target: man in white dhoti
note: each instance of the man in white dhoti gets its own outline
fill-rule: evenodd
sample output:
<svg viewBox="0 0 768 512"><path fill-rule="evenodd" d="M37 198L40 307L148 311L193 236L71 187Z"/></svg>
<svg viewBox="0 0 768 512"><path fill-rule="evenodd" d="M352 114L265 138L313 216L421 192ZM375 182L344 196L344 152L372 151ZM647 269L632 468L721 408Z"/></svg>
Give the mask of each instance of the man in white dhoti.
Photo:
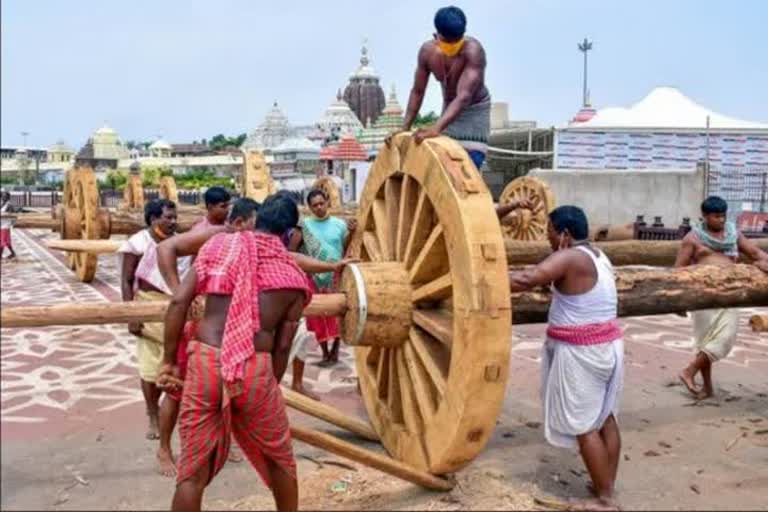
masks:
<svg viewBox="0 0 768 512"><path fill-rule="evenodd" d="M542 352L542 389L545 435L548 442L559 447L578 448L592 480L595 499L574 503L578 509L617 509L613 495L618 467L621 442L616 418L623 382L623 332L617 320L617 296L613 267L605 255L589 243L588 221L583 211L575 206L563 206L551 211L548 229L549 242L555 252L531 270L510 273L510 284L513 291L521 291L544 285L551 286L552 295L546 341Z"/></svg>
<svg viewBox="0 0 768 512"><path fill-rule="evenodd" d="M725 266L734 264L737 260L740 252L752 259L757 267L768 273L768 254L737 230L735 224L726 221L727 202L718 196L710 196L702 203L701 208L703 220L700 225L694 227L683 240L675 265L679 267L695 264ZM678 377L697 399L706 399L714 394L711 372L712 363L728 356L737 338L739 316L737 308L693 311L692 316L696 356ZM695 377L701 371L703 383L702 389L696 386Z"/></svg>

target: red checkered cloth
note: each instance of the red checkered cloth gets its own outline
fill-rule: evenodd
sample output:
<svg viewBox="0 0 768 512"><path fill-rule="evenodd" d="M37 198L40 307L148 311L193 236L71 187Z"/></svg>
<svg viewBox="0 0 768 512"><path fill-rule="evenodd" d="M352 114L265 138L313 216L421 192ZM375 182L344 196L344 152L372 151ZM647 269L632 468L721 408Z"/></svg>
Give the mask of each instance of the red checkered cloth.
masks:
<svg viewBox="0 0 768 512"><path fill-rule="evenodd" d="M284 289L295 289L305 292L305 304L309 302L312 295L307 276L292 259L278 236L252 231L233 233L220 233L211 238L201 249L194 264L198 281L196 294L207 294L232 295L225 325L221 348L221 369L224 380L230 383L244 378L244 362L254 354L253 337L260 329L258 296L261 291Z"/></svg>

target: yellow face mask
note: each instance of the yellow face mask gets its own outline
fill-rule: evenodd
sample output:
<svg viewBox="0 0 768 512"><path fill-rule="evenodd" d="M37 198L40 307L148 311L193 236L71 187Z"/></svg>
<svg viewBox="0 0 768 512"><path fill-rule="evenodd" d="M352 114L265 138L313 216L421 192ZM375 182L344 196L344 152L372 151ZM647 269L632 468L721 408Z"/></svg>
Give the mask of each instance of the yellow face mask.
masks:
<svg viewBox="0 0 768 512"><path fill-rule="evenodd" d="M452 43L450 43L443 41L438 38L437 41L438 46L442 52L447 56L452 57L458 54L461 50L465 42L464 38Z"/></svg>

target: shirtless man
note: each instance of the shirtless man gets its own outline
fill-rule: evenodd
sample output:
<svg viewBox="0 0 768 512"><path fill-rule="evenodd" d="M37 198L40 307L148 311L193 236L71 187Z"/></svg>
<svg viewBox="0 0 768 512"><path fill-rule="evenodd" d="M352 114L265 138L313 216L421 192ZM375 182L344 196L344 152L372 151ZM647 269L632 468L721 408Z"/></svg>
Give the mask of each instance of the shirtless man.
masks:
<svg viewBox="0 0 768 512"><path fill-rule="evenodd" d="M199 252L193 268L176 291L166 314L164 365L158 382L166 389L183 389L179 421L182 450L177 470L177 485L172 505L174 511L200 511L204 490L225 464L232 434L273 495L279 511L295 511L298 505L298 487L287 414L278 384L286 368L290 344L303 309L311 297L307 278L290 257L279 236L298 222L298 212L295 203L284 197L272 196L265 201L258 218L255 231L248 229L233 233L220 233L209 240ZM205 313L193 341L189 342L189 367L183 383L177 363L178 345L189 306L198 294L206 295Z"/></svg>
<svg viewBox="0 0 768 512"><path fill-rule="evenodd" d="M465 148L476 167L480 169L485 159L490 128L490 116L491 96L484 82L486 63L485 51L477 39L465 36L466 18L462 10L457 7L451 6L438 9L434 19L436 32L433 39L424 43L419 50L414 80L401 132L410 130L422 105L429 79L430 73L440 82L443 95L443 108L441 116L433 126L419 130L413 135L417 144L428 138L436 137L442 134L450 136ZM392 142L389 136L387 143Z"/></svg>
<svg viewBox="0 0 768 512"><path fill-rule="evenodd" d="M683 240L674 266L681 267L695 264L706 265L729 266L736 262L740 253L745 254L754 261L754 265L768 273L768 254L737 230L735 224L726 221L727 202L718 196L710 196L704 200L701 206L703 221L700 225L694 227ZM689 365L680 373L679 378L690 392L699 400L711 397L714 393L711 372L712 363L726 357L730 352L736 340L738 328L738 309L719 309L694 311L692 315L696 355ZM695 376L701 371L703 382L702 388L698 388L695 383Z"/></svg>
<svg viewBox="0 0 768 512"><path fill-rule="evenodd" d="M582 210L574 206L560 206L549 214L548 237L554 253L530 270L509 273L511 291L523 291L539 286L549 286L552 291L546 338L542 351L542 395L545 437L550 444L563 448L578 449L592 480L592 489L597 499L571 503L574 510L615 510L614 491L619 462L621 439L616 419L623 381L623 332L617 321L617 294L613 268L608 258L588 241L589 232L587 218Z"/></svg>
<svg viewBox="0 0 768 512"><path fill-rule="evenodd" d="M217 234L252 229L256 213L260 205L251 199L241 198L233 203L227 225L215 225L194 230L172 238L157 246L159 270L172 292L176 292L181 284L176 263L177 259L196 255L204 244ZM177 421L181 396L180 390L167 392L160 410L160 444L157 454L159 472L165 476L173 476L176 470L171 445L171 437ZM299 253L289 253L302 270L309 273L330 272L340 272L346 264L355 261L347 259L334 263L323 262ZM186 345L188 334L197 330L190 323L200 319L192 319L185 327L185 335L180 338L177 350L177 363L182 379L186 373ZM306 340L299 339L302 335L301 321L288 357L295 359L302 348L295 345ZM305 390L301 381L295 375L291 386L293 390L311 397L317 398ZM236 462L240 460L230 453L230 460ZM306 326L302 333L306 336Z"/></svg>

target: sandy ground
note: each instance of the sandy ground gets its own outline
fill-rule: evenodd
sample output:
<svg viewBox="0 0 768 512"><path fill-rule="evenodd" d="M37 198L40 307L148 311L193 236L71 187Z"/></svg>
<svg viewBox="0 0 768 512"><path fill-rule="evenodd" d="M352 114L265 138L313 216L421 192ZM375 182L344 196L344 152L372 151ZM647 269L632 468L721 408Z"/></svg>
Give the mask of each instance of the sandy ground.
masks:
<svg viewBox="0 0 768 512"><path fill-rule="evenodd" d="M168 509L175 484L154 472L154 443L143 439L145 423L133 356L133 339L120 328L108 326L91 329L3 330L0 345L2 408L0 507L4 510L139 510ZM743 321L738 348L714 369L718 398L696 404L673 378L690 357L690 322L683 317L632 318L626 322L626 379L619 421L624 439L617 495L624 508L649 510L694 509L768 509L768 337L750 333ZM543 325L515 328L509 385L494 435L480 457L454 476L458 485L449 493L430 492L297 442L295 448L299 468L301 508L344 510L537 509L533 496L585 497L587 478L577 454L544 443L538 394L539 354ZM90 286L75 282L59 257L43 249L39 242L49 234L33 231L14 233L19 262L2 264L2 305L117 300L116 265L109 257L101 258L97 282ZM231 510L273 509L272 498L246 462L227 465L206 493L205 508ZM331 370L308 369L308 382L328 402L351 414L366 417L356 393L351 359L346 353L340 366ZM329 428L301 413L291 413L292 422L323 429ZM332 429L328 430L378 451L379 445L360 441Z"/></svg>

